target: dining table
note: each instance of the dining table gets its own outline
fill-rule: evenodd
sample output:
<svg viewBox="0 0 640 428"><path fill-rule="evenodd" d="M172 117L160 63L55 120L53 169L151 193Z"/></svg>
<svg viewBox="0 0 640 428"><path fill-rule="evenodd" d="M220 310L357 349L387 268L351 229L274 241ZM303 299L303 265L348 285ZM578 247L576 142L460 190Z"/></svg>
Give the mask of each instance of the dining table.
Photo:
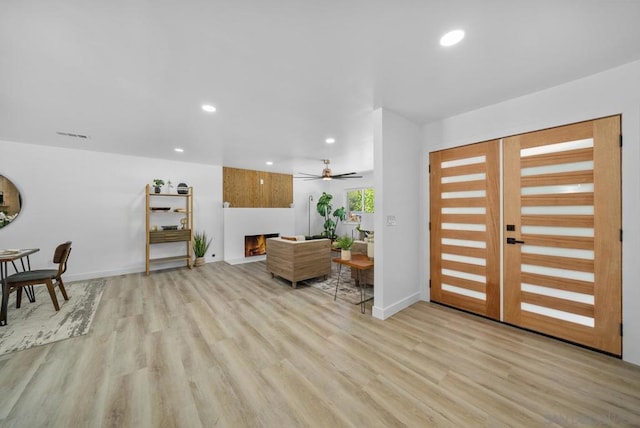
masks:
<svg viewBox="0 0 640 428"><path fill-rule="evenodd" d="M39 248L31 248L29 249L0 249L0 281L2 288L2 301L0 311L0 326L7 326L7 314L9 295L9 289L7 279L8 275L9 263L11 263L13 268L16 272L19 272L17 264L18 260L23 272L31 269L29 256L39 251ZM35 296L33 290L33 288L25 287L25 289L27 296L31 302L35 301Z"/></svg>

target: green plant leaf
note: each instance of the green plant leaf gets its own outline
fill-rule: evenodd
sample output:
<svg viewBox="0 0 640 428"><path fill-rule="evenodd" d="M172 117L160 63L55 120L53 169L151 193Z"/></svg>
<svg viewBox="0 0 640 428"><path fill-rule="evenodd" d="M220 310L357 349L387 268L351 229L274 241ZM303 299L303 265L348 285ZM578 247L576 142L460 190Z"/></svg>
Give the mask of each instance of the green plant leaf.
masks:
<svg viewBox="0 0 640 428"><path fill-rule="evenodd" d="M353 245L354 241L351 237L345 234L345 235L341 236L337 238L335 246L340 249L347 250L351 249L352 245Z"/></svg>
<svg viewBox="0 0 640 428"><path fill-rule="evenodd" d="M204 257L209 248L212 239L208 238L205 231L199 232L194 232L193 245L194 255L197 257Z"/></svg>
<svg viewBox="0 0 640 428"><path fill-rule="evenodd" d="M325 219L323 226L324 230L320 235L333 239L336 237L336 231L338 223L340 220L344 221L346 217L346 211L344 207L341 207L332 212L333 208L331 204L333 197L333 195L323 192L321 196L320 196L316 205L317 212ZM332 214L334 218L331 218Z"/></svg>
<svg viewBox="0 0 640 428"><path fill-rule="evenodd" d="M344 221L346 217L346 212L345 207L340 207L333 212L333 216L338 218L342 221Z"/></svg>

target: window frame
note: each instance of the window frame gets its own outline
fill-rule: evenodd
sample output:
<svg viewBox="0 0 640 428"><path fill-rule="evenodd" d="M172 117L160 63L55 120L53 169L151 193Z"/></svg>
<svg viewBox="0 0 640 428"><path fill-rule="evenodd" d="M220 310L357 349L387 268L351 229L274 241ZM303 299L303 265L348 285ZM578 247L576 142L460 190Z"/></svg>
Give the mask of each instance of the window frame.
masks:
<svg viewBox="0 0 640 428"><path fill-rule="evenodd" d="M372 186L367 186L363 187L357 187L345 189L345 201L346 211L347 217L344 222L346 224L361 224L361 213L375 213L375 203L371 211L366 211L365 202L365 191L370 189L373 193L374 200L375 202L375 188ZM351 210L349 196L350 192L360 191L361 195L361 199L362 203L361 210ZM356 213L356 217L352 217L352 213Z"/></svg>

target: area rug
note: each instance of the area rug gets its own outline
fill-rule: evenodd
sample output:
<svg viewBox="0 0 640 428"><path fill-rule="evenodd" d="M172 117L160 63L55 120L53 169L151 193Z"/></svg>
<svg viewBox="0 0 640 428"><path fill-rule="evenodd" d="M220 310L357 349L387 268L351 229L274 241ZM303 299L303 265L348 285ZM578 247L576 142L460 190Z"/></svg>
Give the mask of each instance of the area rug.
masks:
<svg viewBox="0 0 640 428"><path fill-rule="evenodd" d="M341 271L337 298L348 301L353 304L360 304L361 296L361 290L356 286L355 282L351 277L350 267L343 267ZM321 277L302 281L299 284L305 284L322 291L334 297L339 269L335 267L332 270L332 274L329 278L325 279ZM373 297L373 289L370 285L365 288L365 299Z"/></svg>
<svg viewBox="0 0 640 428"><path fill-rule="evenodd" d="M18 351L86 334L90 328L96 311L102 296L106 282L105 278L92 280L66 283L65 288L70 299L66 302L56 287L56 293L60 307L59 312L55 310L45 285L35 286L36 301L32 303L23 295L21 308L15 308L15 293L11 294L9 300L7 326L0 326L0 355Z"/></svg>

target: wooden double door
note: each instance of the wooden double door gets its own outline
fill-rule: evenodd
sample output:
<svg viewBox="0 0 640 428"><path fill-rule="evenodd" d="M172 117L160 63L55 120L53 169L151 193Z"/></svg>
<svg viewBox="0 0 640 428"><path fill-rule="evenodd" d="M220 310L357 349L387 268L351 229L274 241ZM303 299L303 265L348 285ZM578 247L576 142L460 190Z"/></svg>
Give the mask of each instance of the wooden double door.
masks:
<svg viewBox="0 0 640 428"><path fill-rule="evenodd" d="M431 300L621 356L621 203L620 116L614 116L431 153L430 158L430 232Z"/></svg>

